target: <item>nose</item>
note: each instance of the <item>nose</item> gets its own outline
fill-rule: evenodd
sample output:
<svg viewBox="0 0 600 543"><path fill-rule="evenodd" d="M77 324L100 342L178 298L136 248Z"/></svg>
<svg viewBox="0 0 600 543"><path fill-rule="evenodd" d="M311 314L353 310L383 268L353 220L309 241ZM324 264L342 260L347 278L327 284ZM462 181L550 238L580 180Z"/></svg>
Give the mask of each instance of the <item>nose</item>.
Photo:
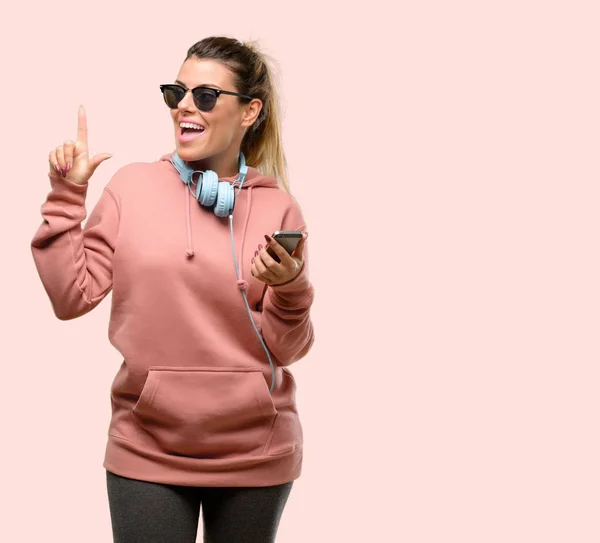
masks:
<svg viewBox="0 0 600 543"><path fill-rule="evenodd" d="M178 107L181 110L196 110L192 95L191 90L188 89L185 94L181 101L179 102Z"/></svg>

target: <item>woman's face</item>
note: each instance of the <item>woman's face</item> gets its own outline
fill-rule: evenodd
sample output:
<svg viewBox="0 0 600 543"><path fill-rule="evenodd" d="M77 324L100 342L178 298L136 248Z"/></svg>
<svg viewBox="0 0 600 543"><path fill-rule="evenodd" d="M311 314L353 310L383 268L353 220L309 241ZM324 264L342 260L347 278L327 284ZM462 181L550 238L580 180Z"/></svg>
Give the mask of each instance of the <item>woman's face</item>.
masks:
<svg viewBox="0 0 600 543"><path fill-rule="evenodd" d="M254 100L249 103L240 102L236 96L222 94L218 97L214 108L208 112L200 111L194 103L192 94L188 92L175 109L170 110L174 125L177 152L181 158L197 169L210 169L215 171L222 177L236 174L237 170L239 150L244 133L257 117L262 103L258 100ZM214 60L190 58L184 62L176 78L177 83L189 89L202 85L235 92L240 92L234 85L232 72L222 63ZM199 124L205 128L201 133L193 131L187 134L199 135L189 141L181 141L182 131L180 124L184 120Z"/></svg>

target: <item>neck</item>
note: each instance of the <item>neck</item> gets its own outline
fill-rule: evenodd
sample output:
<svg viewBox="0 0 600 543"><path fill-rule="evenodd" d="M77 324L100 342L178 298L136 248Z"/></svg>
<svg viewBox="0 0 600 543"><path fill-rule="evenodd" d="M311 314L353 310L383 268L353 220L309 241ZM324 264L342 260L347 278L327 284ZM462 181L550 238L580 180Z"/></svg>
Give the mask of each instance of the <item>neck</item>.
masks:
<svg viewBox="0 0 600 543"><path fill-rule="evenodd" d="M209 170L216 172L219 178L235 177L239 171L239 154L232 156L221 156L217 155L200 160L187 163L195 170L200 170L204 171Z"/></svg>

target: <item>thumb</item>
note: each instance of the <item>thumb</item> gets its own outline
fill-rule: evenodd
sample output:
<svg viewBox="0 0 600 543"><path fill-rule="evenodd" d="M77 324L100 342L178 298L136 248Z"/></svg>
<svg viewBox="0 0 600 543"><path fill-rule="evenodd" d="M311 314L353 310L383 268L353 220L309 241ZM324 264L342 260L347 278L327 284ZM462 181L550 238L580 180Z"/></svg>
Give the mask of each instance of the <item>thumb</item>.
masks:
<svg viewBox="0 0 600 543"><path fill-rule="evenodd" d="M94 156L94 157L89 160L90 169L92 174L100 164L114 155L106 153L105 153L101 153Z"/></svg>
<svg viewBox="0 0 600 543"><path fill-rule="evenodd" d="M303 253L307 237L308 237L308 233L304 232L302 239L301 239L296 248L294 252L294 257L295 257L301 260L303 259Z"/></svg>

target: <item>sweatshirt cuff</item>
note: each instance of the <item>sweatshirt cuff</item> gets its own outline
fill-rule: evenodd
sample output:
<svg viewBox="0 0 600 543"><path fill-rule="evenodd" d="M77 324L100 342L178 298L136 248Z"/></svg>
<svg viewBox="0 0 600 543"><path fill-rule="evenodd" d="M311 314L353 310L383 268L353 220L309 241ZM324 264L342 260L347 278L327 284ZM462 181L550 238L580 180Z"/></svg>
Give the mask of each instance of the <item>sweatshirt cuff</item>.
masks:
<svg viewBox="0 0 600 543"><path fill-rule="evenodd" d="M72 198L74 197L79 201L85 201L85 199L89 183L79 184L73 182L63 177L59 174L52 173L48 173L53 195L58 196L64 196Z"/></svg>
<svg viewBox="0 0 600 543"><path fill-rule="evenodd" d="M306 299L312 300L313 292L313 288L308 276L305 264L303 263L302 268L295 278L285 283L278 285L273 285L269 286L269 292L274 303L279 306L289 308L301 305L306 305Z"/></svg>

